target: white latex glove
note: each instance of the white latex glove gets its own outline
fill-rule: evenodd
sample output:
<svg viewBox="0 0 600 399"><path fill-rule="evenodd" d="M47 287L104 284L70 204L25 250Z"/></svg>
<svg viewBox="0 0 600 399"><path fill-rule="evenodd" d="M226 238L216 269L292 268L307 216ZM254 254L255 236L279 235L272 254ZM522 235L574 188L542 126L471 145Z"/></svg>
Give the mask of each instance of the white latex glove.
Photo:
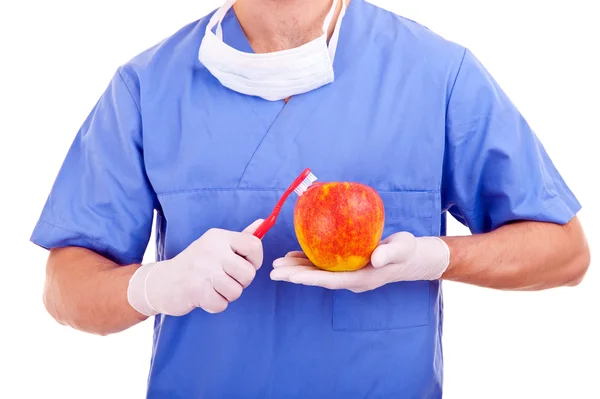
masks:
<svg viewBox="0 0 600 399"><path fill-rule="evenodd" d="M330 289L347 289L354 292L362 292L369 291L390 283L402 281L435 280L440 278L449 265L450 252L446 243L438 237L415 237L406 231L389 236L376 248L371 257L371 263L362 269L351 272L330 272L316 268L304 253L295 251L288 253L286 257L275 260L273 265L274 269L271 273L271 280L283 281L312 286L318 286Z"/></svg>
<svg viewBox="0 0 600 399"><path fill-rule="evenodd" d="M128 288L128 299L131 306L139 312L147 316L159 314L182 316L197 308L201 308L210 313L218 313L224 311L230 302L237 300L241 295L243 290L252 282L263 261L263 251L262 242L252 234L263 221L258 219L241 233L218 229L212 229L208 231L173 259L144 265L137 270L130 280Z"/></svg>

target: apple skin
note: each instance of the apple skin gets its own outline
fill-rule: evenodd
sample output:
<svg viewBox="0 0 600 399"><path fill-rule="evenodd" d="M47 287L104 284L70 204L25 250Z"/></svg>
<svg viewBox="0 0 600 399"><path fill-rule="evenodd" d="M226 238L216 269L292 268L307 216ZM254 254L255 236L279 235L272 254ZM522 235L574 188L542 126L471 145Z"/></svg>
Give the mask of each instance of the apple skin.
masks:
<svg viewBox="0 0 600 399"><path fill-rule="evenodd" d="M299 244L306 255L316 267L329 271L353 271L361 269L369 263L372 252L379 245L383 233L385 216L383 200L374 189L364 184L352 182L330 182L326 183L313 183L298 199L294 208L294 227Z"/></svg>

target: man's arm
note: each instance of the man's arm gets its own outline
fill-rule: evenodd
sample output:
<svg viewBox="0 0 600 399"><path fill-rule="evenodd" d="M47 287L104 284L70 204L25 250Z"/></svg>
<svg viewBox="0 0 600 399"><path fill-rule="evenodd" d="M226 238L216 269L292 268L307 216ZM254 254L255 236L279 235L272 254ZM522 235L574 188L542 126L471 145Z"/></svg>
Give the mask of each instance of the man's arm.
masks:
<svg viewBox="0 0 600 399"><path fill-rule="evenodd" d="M141 262L151 236L154 212L160 205L145 168L141 115L139 107L139 77L130 65L118 69L76 134L44 205L42 212L31 236L31 241L44 249L58 248L52 250L47 263L47 278L44 299L48 311L59 323L70 325L82 330L104 335L125 329L140 321L140 316L128 305L126 293L129 279L138 266L117 266Z"/></svg>
<svg viewBox="0 0 600 399"><path fill-rule="evenodd" d="M577 285L588 268L590 255L582 229L576 216L581 206L557 170L538 138L521 114L489 73L470 51L465 50L452 83L446 111L446 132L443 150L439 149L443 159L441 190L441 211L450 213L475 235L467 237L415 237L409 232L400 232L385 238L371 256L371 265L352 273L331 273L316 269L302 253L291 253L285 258L275 260L271 278L275 280L362 292L393 282L447 279L493 288L511 290L533 290L566 285Z"/></svg>
<svg viewBox="0 0 600 399"><path fill-rule="evenodd" d="M492 288L508 290L538 290L567 285L577 285L583 278L590 262L589 249L579 221L576 217L564 225L539 222L522 222L506 225L488 233L462 237L415 237L406 231L394 234L384 240L373 253L370 265L355 272L331 272L317 269L302 252L292 252L274 262L271 278L278 281L285 281L306 285L315 285L331 289L347 289L357 293L372 290L386 284L401 281L429 280L446 279Z"/></svg>
<svg viewBox="0 0 600 399"><path fill-rule="evenodd" d="M146 317L139 313L131 307L127 299L127 292L129 280L140 265L120 266L90 250L77 247L62 248L52 249L48 258L44 294L44 304L50 315L60 323L83 331L100 335L106 335L122 331L146 319Z"/></svg>
<svg viewBox="0 0 600 399"><path fill-rule="evenodd" d="M565 225L539 222L520 222L506 225L488 233L462 237L442 237L450 249L450 265L441 278L448 280L456 281L491 288L507 290L539 290L562 286L573 286L579 284L587 271L590 261L590 254L586 238L579 220L575 217Z"/></svg>

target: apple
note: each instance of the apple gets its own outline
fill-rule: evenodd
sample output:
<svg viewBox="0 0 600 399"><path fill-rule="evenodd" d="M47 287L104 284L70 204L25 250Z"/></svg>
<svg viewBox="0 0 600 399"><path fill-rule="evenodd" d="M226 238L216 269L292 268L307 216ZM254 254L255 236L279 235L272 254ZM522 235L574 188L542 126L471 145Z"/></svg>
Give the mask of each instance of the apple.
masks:
<svg viewBox="0 0 600 399"><path fill-rule="evenodd" d="M330 271L353 271L361 269L369 263L371 255L380 242L384 227L384 207L382 199L374 189L364 184L352 182L329 182L325 183L313 183L298 199L294 208L294 229L301 248L312 263L319 268Z"/></svg>

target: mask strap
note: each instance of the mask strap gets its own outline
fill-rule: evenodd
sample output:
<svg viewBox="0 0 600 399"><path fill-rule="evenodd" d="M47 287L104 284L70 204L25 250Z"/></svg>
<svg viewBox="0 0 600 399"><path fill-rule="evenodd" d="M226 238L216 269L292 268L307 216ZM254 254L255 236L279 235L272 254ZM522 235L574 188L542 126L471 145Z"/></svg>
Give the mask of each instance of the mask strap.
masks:
<svg viewBox="0 0 600 399"><path fill-rule="evenodd" d="M340 28L342 20L345 15L346 9L347 7L346 0L342 0L342 7L340 13L336 22L336 25L332 34L328 47L331 60L334 61L340 33ZM327 32L327 27L328 29L330 21L325 29L324 27L324 32ZM335 1L335 6L337 6L337 1ZM335 7L334 8L331 10L335 10Z"/></svg>
<svg viewBox="0 0 600 399"><path fill-rule="evenodd" d="M236 1L237 0L227 0L213 15L209 21L206 27L206 33L210 34L212 30L215 26L217 27L216 32L217 37L222 40L222 28L221 24L228 11L230 10Z"/></svg>
<svg viewBox="0 0 600 399"><path fill-rule="evenodd" d="M322 29L325 34L327 33L329 26L330 25L337 7L339 0L334 0L332 6L330 10L325 18L324 23Z"/></svg>

